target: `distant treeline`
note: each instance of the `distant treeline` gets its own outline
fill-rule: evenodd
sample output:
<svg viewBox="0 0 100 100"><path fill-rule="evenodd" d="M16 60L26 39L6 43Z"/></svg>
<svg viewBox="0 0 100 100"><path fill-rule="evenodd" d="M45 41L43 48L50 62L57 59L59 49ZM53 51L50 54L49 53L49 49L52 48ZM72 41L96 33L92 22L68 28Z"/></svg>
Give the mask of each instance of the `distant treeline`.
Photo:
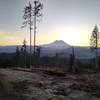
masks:
<svg viewBox="0 0 100 100"><path fill-rule="evenodd" d="M11 68L18 67L25 68L29 68L30 62L30 54L26 52L26 53L22 50L23 51L17 49L15 53L0 53L0 67L3 68ZM41 67L44 68L48 68L46 67L54 69L52 68L58 68L66 70L68 70L71 65L71 58L61 58L60 59L59 54L56 53L55 56L51 57L48 56L40 57L40 54L36 53L38 55L33 56L35 55L32 55L32 66L37 68ZM84 63L84 64L80 61L82 60L77 59L76 58L73 66L79 70L82 70L84 68L95 68L95 61L94 59L90 59L89 63ZM98 64L100 65L99 61L100 57L98 57Z"/></svg>
<svg viewBox="0 0 100 100"><path fill-rule="evenodd" d="M29 54L30 55L29 53L25 54L22 52L18 52L18 51L15 53L0 53L0 67L24 67L22 68L27 67L28 69L29 65L30 59L29 56L30 58ZM47 56L41 57L38 56L40 55L36 55L35 58L33 54L32 57L32 66L40 67L40 66L44 67L49 66L53 67L51 66L60 67L68 65L68 59L66 58L59 58L58 54L54 54L56 55L52 57Z"/></svg>

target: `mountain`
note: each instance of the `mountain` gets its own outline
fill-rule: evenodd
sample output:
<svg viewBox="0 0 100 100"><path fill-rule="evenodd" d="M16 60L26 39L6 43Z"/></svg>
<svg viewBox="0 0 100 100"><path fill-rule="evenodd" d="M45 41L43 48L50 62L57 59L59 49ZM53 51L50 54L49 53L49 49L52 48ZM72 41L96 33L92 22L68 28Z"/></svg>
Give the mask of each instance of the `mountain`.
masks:
<svg viewBox="0 0 100 100"><path fill-rule="evenodd" d="M49 44L44 45L40 46L42 47L41 52L41 56L53 56L57 53L59 53L59 56L61 54L62 56L61 52L62 54L63 50L66 50L71 47L70 45L61 40L57 40ZM68 55L68 54L67 53L67 55Z"/></svg>
<svg viewBox="0 0 100 100"><path fill-rule="evenodd" d="M60 57L69 57L69 56L72 52L72 46L68 44L61 40L57 40L49 44L43 45L41 45L41 56L55 56L56 53L58 53ZM75 54L77 58L84 59L89 59L94 57L96 55L94 53L90 51L90 47L82 47L74 46ZM13 53L17 50L16 49L17 46L0 46L0 53ZM29 51L29 46L27 46L27 51ZM99 52L100 54L100 49L98 50ZM18 47L21 48L21 46ZM33 51L33 46L32 49Z"/></svg>
<svg viewBox="0 0 100 100"><path fill-rule="evenodd" d="M70 45L61 40L57 40L49 44L41 46L44 48L48 48L51 49L49 48L54 49L58 49L56 50L61 49L65 49L70 47Z"/></svg>
<svg viewBox="0 0 100 100"><path fill-rule="evenodd" d="M57 51L57 52L61 51L70 47L70 45L61 40L57 40L49 44L43 45L41 45L43 51L45 50L49 51L47 50L52 51ZM0 46L0 53L4 52L5 53L11 53L16 51L16 47L18 46ZM27 50L29 51L29 46L27 46ZM21 46L18 47L21 48ZM33 47L32 48L33 50Z"/></svg>
<svg viewBox="0 0 100 100"><path fill-rule="evenodd" d="M49 56L53 56L57 53L58 53L60 57L69 57L72 52L72 46L68 44L61 40L57 40L52 43L45 45L42 46L42 56L47 56L45 55ZM74 46L75 56L76 58L83 59L90 59L95 57L95 52L91 52L90 47L88 46L83 46L85 47L79 46ZM100 52L100 47L98 50L98 55Z"/></svg>
<svg viewBox="0 0 100 100"><path fill-rule="evenodd" d="M16 51L16 47L18 46L0 46L0 53L12 53Z"/></svg>

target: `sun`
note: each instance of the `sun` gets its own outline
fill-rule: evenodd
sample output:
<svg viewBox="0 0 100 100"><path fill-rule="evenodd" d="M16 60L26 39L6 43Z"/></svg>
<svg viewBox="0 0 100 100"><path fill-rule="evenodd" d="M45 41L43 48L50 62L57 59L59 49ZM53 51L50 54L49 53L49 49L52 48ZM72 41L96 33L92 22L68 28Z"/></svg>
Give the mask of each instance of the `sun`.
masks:
<svg viewBox="0 0 100 100"><path fill-rule="evenodd" d="M82 35L78 33L68 33L65 35L66 34L62 35L61 36L61 40L63 40L67 43L71 45L81 45L82 41Z"/></svg>
<svg viewBox="0 0 100 100"><path fill-rule="evenodd" d="M88 46L89 45L89 41L90 35L89 36L88 32L84 32L84 31L81 27L80 30L76 27L71 28L73 27L71 27L67 29L63 29L62 32L60 30L59 35L59 39L62 40L63 40L67 43L74 46Z"/></svg>

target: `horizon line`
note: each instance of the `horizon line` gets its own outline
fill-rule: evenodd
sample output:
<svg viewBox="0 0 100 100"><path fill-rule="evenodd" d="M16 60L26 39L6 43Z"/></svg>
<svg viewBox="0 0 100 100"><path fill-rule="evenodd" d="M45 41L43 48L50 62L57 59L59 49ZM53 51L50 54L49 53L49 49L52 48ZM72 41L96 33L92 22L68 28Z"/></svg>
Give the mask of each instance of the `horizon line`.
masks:
<svg viewBox="0 0 100 100"><path fill-rule="evenodd" d="M80 47L90 47L90 45L72 45L68 43L63 40L54 40L54 41L46 43L40 44L35 45L38 46L47 45L55 42L56 41L62 41L71 46ZM1 47L10 46L22 46L24 44L8 44L4 45L0 45ZM27 46L30 46L28 43ZM34 45L35 44L31 45L34 46Z"/></svg>

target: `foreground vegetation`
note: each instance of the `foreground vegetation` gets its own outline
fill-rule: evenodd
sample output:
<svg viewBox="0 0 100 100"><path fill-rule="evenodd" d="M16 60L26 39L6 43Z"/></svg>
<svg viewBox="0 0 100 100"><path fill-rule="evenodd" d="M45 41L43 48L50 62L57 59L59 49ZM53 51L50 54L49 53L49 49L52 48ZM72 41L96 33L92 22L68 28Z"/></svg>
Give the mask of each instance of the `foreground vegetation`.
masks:
<svg viewBox="0 0 100 100"><path fill-rule="evenodd" d="M66 73L65 75L63 72L63 76L59 71L60 74L58 74L58 71L54 71L36 69L30 70L31 69L26 69L26 71L22 69L4 69L0 69L0 100L100 100L100 75L99 71L88 70L83 72L79 74L70 74ZM53 72L53 75L52 73Z"/></svg>

